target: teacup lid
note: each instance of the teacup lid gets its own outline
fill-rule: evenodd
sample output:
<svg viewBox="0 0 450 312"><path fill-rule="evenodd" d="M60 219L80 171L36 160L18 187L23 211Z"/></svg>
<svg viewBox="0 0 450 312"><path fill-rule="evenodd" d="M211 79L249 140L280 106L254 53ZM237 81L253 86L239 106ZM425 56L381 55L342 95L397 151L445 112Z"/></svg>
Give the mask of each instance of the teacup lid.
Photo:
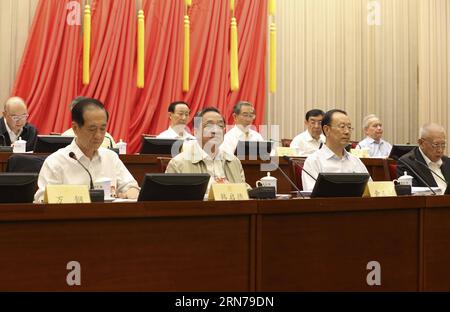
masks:
<svg viewBox="0 0 450 312"><path fill-rule="evenodd" d="M397 179L411 179L414 177L407 175L409 174L405 171L403 176L401 176Z"/></svg>
<svg viewBox="0 0 450 312"><path fill-rule="evenodd" d="M24 139L23 141L21 137L19 137L19 139L14 143L25 144L26 144L26 142Z"/></svg>
<svg viewBox="0 0 450 312"><path fill-rule="evenodd" d="M267 172L267 176L262 178L261 180L277 180L275 177L271 176L270 172Z"/></svg>

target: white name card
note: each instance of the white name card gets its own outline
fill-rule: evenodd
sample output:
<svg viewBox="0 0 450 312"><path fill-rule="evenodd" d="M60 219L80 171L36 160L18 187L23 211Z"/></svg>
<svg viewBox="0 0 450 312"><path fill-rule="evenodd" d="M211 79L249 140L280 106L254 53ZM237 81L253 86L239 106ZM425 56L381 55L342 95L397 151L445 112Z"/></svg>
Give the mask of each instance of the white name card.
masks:
<svg viewBox="0 0 450 312"><path fill-rule="evenodd" d="M245 200L249 200L246 184L241 183L239 184L212 184L209 193L208 199L216 201L230 201Z"/></svg>

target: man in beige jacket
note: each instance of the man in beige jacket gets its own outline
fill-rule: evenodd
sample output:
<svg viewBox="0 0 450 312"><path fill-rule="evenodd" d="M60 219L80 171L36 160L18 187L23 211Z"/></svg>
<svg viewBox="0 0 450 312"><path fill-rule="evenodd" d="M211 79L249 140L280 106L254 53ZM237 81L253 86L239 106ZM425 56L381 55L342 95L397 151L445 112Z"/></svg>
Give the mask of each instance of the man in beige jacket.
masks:
<svg viewBox="0 0 450 312"><path fill-rule="evenodd" d="M219 148L223 141L225 125L225 121L219 110L215 108L206 108L197 115L195 119L194 130L197 140L186 141L183 146L183 152L179 154L170 161L166 169L166 173L209 173L211 177L208 189L212 183L245 183L245 175L240 160L235 156Z"/></svg>

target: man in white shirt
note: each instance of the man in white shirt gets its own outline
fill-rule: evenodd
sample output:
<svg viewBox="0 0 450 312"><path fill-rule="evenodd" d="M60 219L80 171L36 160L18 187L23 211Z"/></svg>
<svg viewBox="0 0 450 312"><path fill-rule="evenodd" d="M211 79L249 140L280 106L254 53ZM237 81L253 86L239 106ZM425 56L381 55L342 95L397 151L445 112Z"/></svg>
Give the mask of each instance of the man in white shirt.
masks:
<svg viewBox="0 0 450 312"><path fill-rule="evenodd" d="M326 135L326 144L319 150L310 155L306 160L304 164L304 171L302 174L302 183L305 191L312 191L316 181L307 174L305 172L306 171L316 179L320 173L368 173L367 169L360 159L347 152L345 148L349 143L353 129L350 119L345 111L335 109L325 113L322 122L323 133Z"/></svg>
<svg viewBox="0 0 450 312"><path fill-rule="evenodd" d="M113 151L100 147L104 139L108 118L108 114L101 102L97 100L86 98L88 99L82 100L73 107L72 112L72 127L76 136L72 143L68 146L55 152L46 159L40 172L38 182L39 189L35 195L35 202L42 202L47 185L90 185L90 180L89 175L74 158L78 159L87 169L92 176L93 182L101 179L108 178L112 180L112 186L115 190L118 197L134 199L138 197L139 191L138 184L119 158L117 154Z"/></svg>
<svg viewBox="0 0 450 312"><path fill-rule="evenodd" d="M187 124L189 120L190 110L189 105L185 102L178 101L170 104L168 109L170 124L169 128L158 135L157 138L164 139L182 139L193 140L196 138L190 134L187 130Z"/></svg>
<svg viewBox="0 0 450 312"><path fill-rule="evenodd" d="M105 132L105 137L103 142L101 146L105 148L117 148L116 143L113 138L112 135L107 132ZM89 98L82 96L77 96L70 104L69 106L70 112L74 106L79 102ZM75 137L75 134L72 127L71 127L61 134L61 136Z"/></svg>
<svg viewBox="0 0 450 312"><path fill-rule="evenodd" d="M413 177L413 186L426 187L426 185L420 180L422 179L429 185L433 187L439 187L442 193L446 190L448 181L450 181L450 159L446 156L444 154L446 147L446 136L445 129L440 125L433 123L423 125L420 130L418 142L419 146L401 157L402 162L398 162L397 170L398 176L402 175L406 172ZM416 173L420 175L420 178L407 167L402 163L407 163Z"/></svg>
<svg viewBox="0 0 450 312"><path fill-rule="evenodd" d="M295 137L291 142L290 147L296 149L298 156L307 156L313 153L319 149L325 142L325 137L322 132L322 128L321 124L323 117L325 113L319 109L314 109L307 112L305 118L304 126L308 129L303 132Z"/></svg>
<svg viewBox="0 0 450 312"><path fill-rule="evenodd" d="M235 122L235 126L228 131L225 135L221 148L225 150L230 154L234 154L237 147L239 141L265 141L261 134L251 128L255 118L256 117L254 108L252 104L248 102L244 101L240 101L234 106L233 111L233 115Z"/></svg>
<svg viewBox="0 0 450 312"><path fill-rule="evenodd" d="M203 110L197 115L194 128L197 140L193 141L185 142L183 146L183 152L179 154L170 161L166 170L167 173L209 173L211 177L208 188L213 183L245 183L245 175L240 160L233 154L228 153L227 151L219 148L223 140L223 135L225 127L225 121L223 117L216 108L210 107Z"/></svg>
<svg viewBox="0 0 450 312"><path fill-rule="evenodd" d="M389 156L392 146L390 143L382 139L383 131L383 126L381 122L377 116L373 114L366 116L363 120L363 128L366 135L365 139L358 143L356 147L358 149L368 149L369 155L371 157L385 157Z"/></svg>

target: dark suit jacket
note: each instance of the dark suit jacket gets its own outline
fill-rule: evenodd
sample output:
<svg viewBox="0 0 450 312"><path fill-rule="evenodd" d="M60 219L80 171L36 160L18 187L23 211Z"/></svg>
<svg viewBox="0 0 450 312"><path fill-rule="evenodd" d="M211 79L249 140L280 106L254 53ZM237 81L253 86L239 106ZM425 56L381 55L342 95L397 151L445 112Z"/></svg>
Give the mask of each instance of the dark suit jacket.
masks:
<svg viewBox="0 0 450 312"><path fill-rule="evenodd" d="M26 148L27 151L31 151L35 148L34 147L38 133L37 130L32 124L26 123L23 129L22 133L20 137L24 140L27 141ZM0 118L0 144L7 146L11 146L11 140L7 130L4 118ZM5 140L2 139L4 138Z"/></svg>
<svg viewBox="0 0 450 312"><path fill-rule="evenodd" d="M434 174L423 166L411 159L409 159L411 155L418 161L426 166L426 163L419 150L419 147L417 147L411 151L400 158L400 159L406 163L415 171L421 176L423 180L427 182L431 187L437 187L437 184L434 178ZM403 175L405 171L414 178L413 181L413 186L426 187L417 176L401 162L397 162L397 172L399 177ZM443 156L442 159L443 163L441 167L442 172L446 181L450 181L450 160L447 156Z"/></svg>

